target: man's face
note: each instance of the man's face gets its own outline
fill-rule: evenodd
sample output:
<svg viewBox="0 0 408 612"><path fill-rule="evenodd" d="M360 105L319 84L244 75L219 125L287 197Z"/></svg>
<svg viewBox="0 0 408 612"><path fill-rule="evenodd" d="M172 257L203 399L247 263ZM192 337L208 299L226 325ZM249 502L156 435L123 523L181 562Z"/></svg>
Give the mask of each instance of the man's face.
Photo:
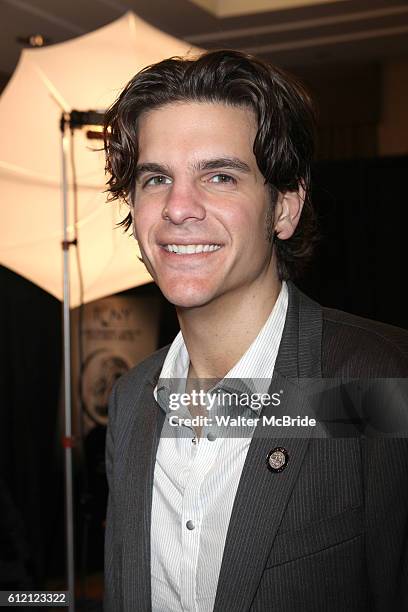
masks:
<svg viewBox="0 0 408 612"><path fill-rule="evenodd" d="M169 104L156 110L148 111L139 120L139 154L133 209L134 233L138 240L145 265L168 300L179 307L199 307L227 296L233 300L256 295L263 284L270 283L274 268L271 259L272 244L266 239L268 217L270 222L270 196L253 154L253 145L257 129L255 115L251 110L219 104L190 102Z"/></svg>

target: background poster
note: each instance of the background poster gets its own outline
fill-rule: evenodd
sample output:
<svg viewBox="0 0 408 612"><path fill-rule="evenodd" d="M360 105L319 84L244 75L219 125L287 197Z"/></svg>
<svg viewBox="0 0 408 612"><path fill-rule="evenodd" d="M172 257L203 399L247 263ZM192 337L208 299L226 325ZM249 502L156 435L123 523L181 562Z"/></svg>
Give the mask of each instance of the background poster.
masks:
<svg viewBox="0 0 408 612"><path fill-rule="evenodd" d="M159 299L154 296L115 296L98 300L83 306L82 317L78 308L72 311L72 357L73 425L74 435L88 434L91 429L98 425L107 425L107 413L108 399L113 385L117 379L128 370L156 350L158 341L159 315ZM81 333L81 351L78 347ZM80 378L81 363L82 360L82 378ZM83 413L81 422L81 403Z"/></svg>

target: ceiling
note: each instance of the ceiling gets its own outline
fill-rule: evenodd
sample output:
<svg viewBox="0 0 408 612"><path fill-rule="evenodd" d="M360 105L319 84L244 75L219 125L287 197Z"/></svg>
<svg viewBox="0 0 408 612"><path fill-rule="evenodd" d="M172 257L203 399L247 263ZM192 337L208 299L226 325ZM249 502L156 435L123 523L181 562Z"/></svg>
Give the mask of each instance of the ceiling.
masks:
<svg viewBox="0 0 408 612"><path fill-rule="evenodd" d="M310 6L319 4L330 3L337 1L347 1L345 0L251 0L249 3L248 0L191 0L196 5L206 10L217 17L226 17L251 14L261 12L267 12L304 6Z"/></svg>
<svg viewBox="0 0 408 612"><path fill-rule="evenodd" d="M205 48L232 48L243 49L271 60L278 65L304 67L332 63L379 61L395 57L408 57L408 0L57 0L0 0L0 68L4 81L12 73L17 63L21 47L16 41L17 37L40 33L55 43L64 41L96 29L116 19L130 9L155 26L171 34Z"/></svg>

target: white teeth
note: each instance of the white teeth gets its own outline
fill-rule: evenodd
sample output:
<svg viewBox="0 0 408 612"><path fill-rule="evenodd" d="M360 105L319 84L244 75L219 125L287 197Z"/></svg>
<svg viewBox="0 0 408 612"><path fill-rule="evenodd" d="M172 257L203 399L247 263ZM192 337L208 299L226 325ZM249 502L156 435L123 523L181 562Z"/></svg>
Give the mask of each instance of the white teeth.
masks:
<svg viewBox="0 0 408 612"><path fill-rule="evenodd" d="M218 250L222 247L216 244L208 245L210 244L196 244L184 245L169 244L163 246L168 252L172 252L178 254L196 254L204 252L210 252Z"/></svg>

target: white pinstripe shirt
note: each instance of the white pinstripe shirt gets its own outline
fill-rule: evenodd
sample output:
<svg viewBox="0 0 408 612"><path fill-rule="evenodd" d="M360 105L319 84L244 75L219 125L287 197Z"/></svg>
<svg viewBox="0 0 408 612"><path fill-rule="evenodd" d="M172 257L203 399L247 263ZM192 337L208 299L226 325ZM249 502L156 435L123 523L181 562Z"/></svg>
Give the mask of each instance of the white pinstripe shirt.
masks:
<svg viewBox="0 0 408 612"><path fill-rule="evenodd" d="M201 440L197 443L194 430L183 425L170 426L168 419L172 414L168 404L169 380L182 379L181 384L185 383L189 366L189 356L180 331L172 343L162 368L159 381L154 391L156 399L167 414L158 447L154 475L151 532L151 579L153 612L209 612L213 610L227 531L237 488L251 439L251 432L245 437L218 437L214 439L206 437L207 429L203 428ZM282 283L282 289L267 321L250 347L217 387L222 387L225 379L268 379L272 377L287 312L288 296L286 283Z"/></svg>

